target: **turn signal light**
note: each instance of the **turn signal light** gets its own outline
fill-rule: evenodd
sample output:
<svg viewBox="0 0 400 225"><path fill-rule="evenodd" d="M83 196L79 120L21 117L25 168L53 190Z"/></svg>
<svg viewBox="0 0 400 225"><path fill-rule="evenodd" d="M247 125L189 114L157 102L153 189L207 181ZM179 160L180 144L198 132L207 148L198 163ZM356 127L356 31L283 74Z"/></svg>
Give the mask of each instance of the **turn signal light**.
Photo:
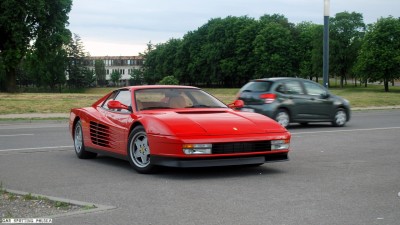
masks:
<svg viewBox="0 0 400 225"><path fill-rule="evenodd" d="M188 155L197 154L211 154L212 152L212 144L183 144L183 152Z"/></svg>
<svg viewBox="0 0 400 225"><path fill-rule="evenodd" d="M289 149L290 145L290 140L288 139L284 139L286 140L272 140L271 143L271 150L284 150Z"/></svg>

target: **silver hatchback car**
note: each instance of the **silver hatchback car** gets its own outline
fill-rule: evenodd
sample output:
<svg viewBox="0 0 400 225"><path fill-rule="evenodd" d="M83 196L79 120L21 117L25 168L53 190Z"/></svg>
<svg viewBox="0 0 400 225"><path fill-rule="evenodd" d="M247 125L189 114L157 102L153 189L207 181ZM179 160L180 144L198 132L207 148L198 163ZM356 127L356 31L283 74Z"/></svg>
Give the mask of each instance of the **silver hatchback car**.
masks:
<svg viewBox="0 0 400 225"><path fill-rule="evenodd" d="M242 100L244 104L240 110L259 113L274 119L286 128L291 123L299 123L305 125L311 122L331 122L333 126L344 126L350 119L351 111L349 101L338 96L333 95L325 88L319 84L313 81L299 78L285 77L267 78L252 80L241 88L238 94L238 100Z"/></svg>

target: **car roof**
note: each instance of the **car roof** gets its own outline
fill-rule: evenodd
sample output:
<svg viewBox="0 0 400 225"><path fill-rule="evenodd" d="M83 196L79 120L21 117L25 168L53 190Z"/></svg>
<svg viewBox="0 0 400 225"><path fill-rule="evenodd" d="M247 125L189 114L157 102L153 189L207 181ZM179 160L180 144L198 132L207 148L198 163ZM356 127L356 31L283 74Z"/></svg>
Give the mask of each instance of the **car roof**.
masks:
<svg viewBox="0 0 400 225"><path fill-rule="evenodd" d="M304 81L306 79L294 77L272 77L270 78L262 78L251 80L254 81L275 81L290 80L300 80Z"/></svg>

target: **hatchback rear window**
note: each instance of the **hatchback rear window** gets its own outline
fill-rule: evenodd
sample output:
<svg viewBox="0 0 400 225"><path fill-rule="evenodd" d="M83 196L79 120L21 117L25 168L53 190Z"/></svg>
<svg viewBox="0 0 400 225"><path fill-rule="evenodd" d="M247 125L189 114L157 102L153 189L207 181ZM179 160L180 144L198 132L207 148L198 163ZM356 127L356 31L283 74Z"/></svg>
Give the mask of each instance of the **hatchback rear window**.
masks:
<svg viewBox="0 0 400 225"><path fill-rule="evenodd" d="M241 88L240 92L246 91L257 92L267 92L269 91L271 86L272 86L272 82L266 81L253 81L246 84L246 85Z"/></svg>

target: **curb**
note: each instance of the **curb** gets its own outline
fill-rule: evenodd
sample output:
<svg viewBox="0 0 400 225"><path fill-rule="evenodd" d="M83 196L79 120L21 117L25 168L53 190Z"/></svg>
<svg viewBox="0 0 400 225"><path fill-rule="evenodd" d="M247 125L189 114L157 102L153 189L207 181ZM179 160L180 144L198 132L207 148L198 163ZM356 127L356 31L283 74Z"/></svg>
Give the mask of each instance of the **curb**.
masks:
<svg viewBox="0 0 400 225"><path fill-rule="evenodd" d="M41 217L52 218L57 218L76 215L80 215L84 214L91 213L106 211L115 209L118 207L112 206L104 205L80 201L62 198L44 195L25 192L8 189L3 189L6 191L10 193L12 193L20 195L25 195L29 194L35 197L43 197L47 198L52 201L56 201L63 202L84 207L87 206L93 206L96 208L90 209L83 209L75 211L60 214L50 215L44 215Z"/></svg>

